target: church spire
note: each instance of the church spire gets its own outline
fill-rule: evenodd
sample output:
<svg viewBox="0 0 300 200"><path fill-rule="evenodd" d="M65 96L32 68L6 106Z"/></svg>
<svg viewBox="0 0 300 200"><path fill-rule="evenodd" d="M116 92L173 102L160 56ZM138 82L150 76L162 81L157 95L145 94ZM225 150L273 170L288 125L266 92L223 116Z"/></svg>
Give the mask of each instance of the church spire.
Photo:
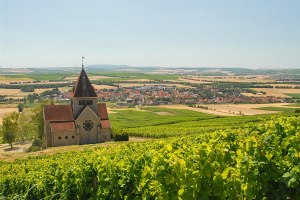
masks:
<svg viewBox="0 0 300 200"><path fill-rule="evenodd" d="M84 61L84 56L82 56L82 69L84 69L84 64L83 59Z"/></svg>
<svg viewBox="0 0 300 200"><path fill-rule="evenodd" d="M97 95L85 71L84 68L83 60L84 58L82 55L82 68L81 72L78 77L77 81L75 85L73 93L74 93L74 97L97 97Z"/></svg>

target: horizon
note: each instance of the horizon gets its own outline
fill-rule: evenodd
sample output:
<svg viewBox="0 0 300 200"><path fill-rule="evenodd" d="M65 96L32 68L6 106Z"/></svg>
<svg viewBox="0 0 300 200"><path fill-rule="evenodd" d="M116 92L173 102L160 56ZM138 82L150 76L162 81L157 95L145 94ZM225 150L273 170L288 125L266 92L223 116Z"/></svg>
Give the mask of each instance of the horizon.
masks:
<svg viewBox="0 0 300 200"><path fill-rule="evenodd" d="M30 0L22 2L14 0L8 1L0 0L0 10L1 14L0 27L0 65L4 68L36 68L73 67L81 65L81 55L86 56L85 66L91 63L114 63L106 65L126 65L134 67L154 66L172 68L236 68L259 69L292 69L300 67L300 56L296 53L300 51L300 28L298 24L300 17L298 10L300 2L289 0L284 2L278 1L266 1L262 2L258 0L247 2L225 1L170 1L166 2L156 1L151 2L131 0L125 2L120 0L106 1L57 0L49 1Z"/></svg>

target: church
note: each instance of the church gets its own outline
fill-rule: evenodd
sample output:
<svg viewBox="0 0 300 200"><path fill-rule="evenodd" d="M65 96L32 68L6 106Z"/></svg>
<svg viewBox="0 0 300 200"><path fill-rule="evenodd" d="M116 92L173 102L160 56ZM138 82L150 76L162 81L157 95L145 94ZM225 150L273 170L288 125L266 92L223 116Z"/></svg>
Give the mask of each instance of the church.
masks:
<svg viewBox="0 0 300 200"><path fill-rule="evenodd" d="M45 105L43 110L44 124L44 133L47 147L63 146L68 145L78 145L104 142L111 140L111 127L105 102L103 103L98 103L97 95L83 67L74 87L70 105Z"/></svg>

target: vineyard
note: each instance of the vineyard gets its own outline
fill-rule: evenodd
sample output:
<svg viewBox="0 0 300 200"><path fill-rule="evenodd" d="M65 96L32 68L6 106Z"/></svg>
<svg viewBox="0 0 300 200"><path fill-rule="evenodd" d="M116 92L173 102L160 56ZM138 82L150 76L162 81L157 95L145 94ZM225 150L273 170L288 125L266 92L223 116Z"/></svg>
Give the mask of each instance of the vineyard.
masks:
<svg viewBox="0 0 300 200"><path fill-rule="evenodd" d="M172 109L152 107L144 107L143 111L125 110L119 110L115 113L110 114L112 124L115 129L119 129L131 136L138 137L163 138L173 136L196 134L200 134L217 130L236 129L245 124L252 122L259 122L272 117L273 115L268 114L264 115L251 116L229 117L223 117L187 110ZM156 113L167 113L170 115L159 115Z"/></svg>
<svg viewBox="0 0 300 200"><path fill-rule="evenodd" d="M238 129L213 132L187 136L175 137L148 142L113 145L105 147L92 148L77 152L71 152L30 158L9 163L0 162L0 196L10 199L115 199L254 199L296 199L300 197L300 117L285 117L281 116L261 123L257 122Z"/></svg>

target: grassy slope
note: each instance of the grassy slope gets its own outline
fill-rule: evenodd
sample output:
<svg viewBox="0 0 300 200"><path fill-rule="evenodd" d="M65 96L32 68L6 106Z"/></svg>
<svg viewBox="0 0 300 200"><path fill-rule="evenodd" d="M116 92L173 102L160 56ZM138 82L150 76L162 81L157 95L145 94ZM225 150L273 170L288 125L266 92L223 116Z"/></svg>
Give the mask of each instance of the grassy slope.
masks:
<svg viewBox="0 0 300 200"><path fill-rule="evenodd" d="M287 95L295 99L300 99L300 94L291 93L287 93L284 95Z"/></svg>
<svg viewBox="0 0 300 200"><path fill-rule="evenodd" d="M218 117L216 116L193 111L161 108L153 107L147 107L140 111L134 109L128 110L117 110L117 113L110 114L110 118L113 128L121 128L131 136L144 137L150 137L161 138L173 136L195 134L200 134L221 129L235 129L250 122L258 122L272 117L273 114L258 115L252 116L226 117ZM293 112L286 112L282 115L293 115ZM169 115L159 115L160 112L169 113Z"/></svg>
<svg viewBox="0 0 300 200"><path fill-rule="evenodd" d="M37 81L46 80L53 81L57 80L61 80L65 77L69 75L67 74L55 73L57 74L26 74L10 75L6 75L4 76L12 79L11 81L15 81L13 79L17 79L26 78L32 79Z"/></svg>

